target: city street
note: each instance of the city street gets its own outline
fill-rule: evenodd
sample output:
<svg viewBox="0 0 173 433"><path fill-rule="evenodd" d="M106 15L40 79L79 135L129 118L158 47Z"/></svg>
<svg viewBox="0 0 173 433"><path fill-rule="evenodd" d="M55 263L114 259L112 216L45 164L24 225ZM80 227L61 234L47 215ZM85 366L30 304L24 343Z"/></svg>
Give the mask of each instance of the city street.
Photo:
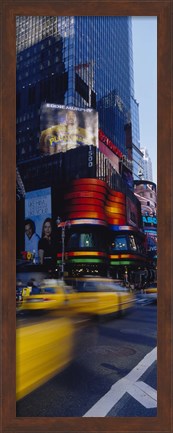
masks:
<svg viewBox="0 0 173 433"><path fill-rule="evenodd" d="M133 32L133 17L112 17L106 15L97 17L89 16L20 16L16 18L16 155L17 169L16 196L17 296L23 295L22 303L17 306L23 322L17 322L16 381L17 416L38 417L98 417L121 416L156 416L157 402L156 366L157 358L157 305L148 301L147 296L153 301L157 294L157 288L151 286L157 279L157 186L153 177L151 154L154 142L150 135L144 140L140 134L140 126L147 130L151 119L150 115L146 127L139 115L139 103L136 98L133 58L133 39L142 42L141 22L137 37ZM139 292L134 306L133 293L112 286L112 282L104 281L108 276ZM67 284L74 285L71 290L58 283L52 290L52 283L42 283L47 278L68 279ZM26 312L35 312L34 323L24 316ZM151 63L156 65L156 39ZM152 35L156 37L156 19L152 24ZM58 318L50 319L49 311L56 311ZM45 316L40 319L37 313L46 310ZM152 115L157 111L155 105L151 111ZM109 317L115 311L118 317ZM150 38L147 53L149 59ZM144 29L150 24L146 20ZM154 157L155 162L156 148L155 142Z"/></svg>
<svg viewBox="0 0 173 433"><path fill-rule="evenodd" d="M149 303L138 297L132 310L120 317L112 318L96 323L92 323L82 336L79 349L73 361L69 367L32 393L17 402L17 417L95 417L133 416L150 417L157 416L157 351L156 347L157 341L157 304Z"/></svg>

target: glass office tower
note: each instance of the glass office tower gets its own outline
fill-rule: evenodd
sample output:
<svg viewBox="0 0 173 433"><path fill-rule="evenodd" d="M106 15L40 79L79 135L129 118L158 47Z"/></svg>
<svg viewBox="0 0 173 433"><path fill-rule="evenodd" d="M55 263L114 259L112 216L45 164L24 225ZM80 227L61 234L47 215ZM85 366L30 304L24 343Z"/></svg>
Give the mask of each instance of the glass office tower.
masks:
<svg viewBox="0 0 173 433"><path fill-rule="evenodd" d="M138 104L134 107L133 59L131 17L89 16L91 17L39 17L21 16L16 18L17 81L17 160L29 159L39 155L39 110L42 102L51 102L71 106L96 108L99 113L99 126L124 154L127 154L124 127L127 121L132 124L132 137L135 147L139 146Z"/></svg>
<svg viewBox="0 0 173 433"><path fill-rule="evenodd" d="M133 166L133 176L134 180L136 180L140 179L141 171L142 173L143 161L143 155L140 149L140 141L139 120L139 106L137 102L134 98L135 97L131 97L131 117L132 121L131 124L132 134L131 147Z"/></svg>

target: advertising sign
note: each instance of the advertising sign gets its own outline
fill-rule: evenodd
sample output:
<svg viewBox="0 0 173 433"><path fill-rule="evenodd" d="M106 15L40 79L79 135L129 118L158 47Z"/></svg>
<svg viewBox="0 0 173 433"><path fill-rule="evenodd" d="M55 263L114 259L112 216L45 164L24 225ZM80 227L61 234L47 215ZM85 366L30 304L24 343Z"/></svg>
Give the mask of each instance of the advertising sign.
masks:
<svg viewBox="0 0 173 433"><path fill-rule="evenodd" d="M157 217L153 216L144 216L142 217L144 225L147 226L157 226Z"/></svg>
<svg viewBox="0 0 173 433"><path fill-rule="evenodd" d="M132 192L133 190L133 176L131 171L121 162L121 172L122 178L127 185Z"/></svg>
<svg viewBox="0 0 173 433"><path fill-rule="evenodd" d="M145 232L147 240L147 250L150 256L156 256L157 254L157 232L153 230L154 231L149 230L145 230Z"/></svg>
<svg viewBox="0 0 173 433"><path fill-rule="evenodd" d="M33 254L33 250L37 257L38 253L38 242L41 237L43 224L46 218L51 218L51 188L42 189L31 191L26 193L25 198L25 251L30 254Z"/></svg>
<svg viewBox="0 0 173 433"><path fill-rule="evenodd" d="M144 228L144 232L146 236L147 245L147 249L149 256L155 259L157 256L157 217L155 216L149 215L142 216L142 217Z"/></svg>
<svg viewBox="0 0 173 433"><path fill-rule="evenodd" d="M62 152L84 145L93 145L98 147L98 113L92 109L85 109L74 107L46 103L41 105L40 114L40 129L41 133L40 138L40 149L43 154L52 154Z"/></svg>
<svg viewBox="0 0 173 433"><path fill-rule="evenodd" d="M120 158L124 157L123 156L122 152L119 149L104 133L100 128L99 131L99 140L103 143L116 155Z"/></svg>
<svg viewBox="0 0 173 433"><path fill-rule="evenodd" d="M128 196L126 199L127 218L127 224L128 224L134 227L138 227L139 225L139 216L137 207Z"/></svg>
<svg viewBox="0 0 173 433"><path fill-rule="evenodd" d="M114 153L100 140L99 141L99 148L100 152L102 152L109 160L112 164L113 168L119 173L119 160L118 156L114 155L116 154Z"/></svg>

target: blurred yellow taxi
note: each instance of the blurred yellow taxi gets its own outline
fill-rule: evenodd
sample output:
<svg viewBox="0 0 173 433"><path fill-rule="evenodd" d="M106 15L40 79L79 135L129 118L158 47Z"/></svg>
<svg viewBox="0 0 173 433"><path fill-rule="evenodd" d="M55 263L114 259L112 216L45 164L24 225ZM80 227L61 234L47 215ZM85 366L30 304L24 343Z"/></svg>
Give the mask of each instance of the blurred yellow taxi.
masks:
<svg viewBox="0 0 173 433"><path fill-rule="evenodd" d="M16 313L20 312L20 311L23 307L23 296L28 294L29 296L31 289L31 288L25 286L21 281L17 281L16 284Z"/></svg>
<svg viewBox="0 0 173 433"><path fill-rule="evenodd" d="M135 302L135 298L133 293L129 291L129 289L125 287L119 282L115 282L114 280L106 278L99 278L88 277L84 278L79 278L71 282L75 291L75 295L74 293L68 294L69 305L68 303L66 308L72 309L77 313L93 315L105 315L119 312L123 312L133 306Z"/></svg>
<svg viewBox="0 0 173 433"><path fill-rule="evenodd" d="M36 323L20 326L16 331L16 396L17 400L20 399L33 390L45 382L55 374L57 373L66 366L72 357L74 338L74 329L68 318L55 318Z"/></svg>
<svg viewBox="0 0 173 433"><path fill-rule="evenodd" d="M33 287L29 294L23 295L22 309L25 310L35 311L42 310L55 310L66 315L71 316L78 314L91 316L104 315L120 312L124 312L133 306L135 302L135 298L133 293L121 283L107 278L99 278L88 277L84 278L80 278L72 280L69 280L69 286L62 280L45 279L39 287Z"/></svg>
<svg viewBox="0 0 173 433"><path fill-rule="evenodd" d="M41 310L55 310L59 308L64 304L66 299L65 288L64 282L61 280L45 279L39 287L34 286L24 293L23 290L23 298L22 309L25 310L36 310L34 311Z"/></svg>
<svg viewBox="0 0 173 433"><path fill-rule="evenodd" d="M151 283L150 285L143 290L143 292L147 299L150 299L154 301L157 301L157 283Z"/></svg>
<svg viewBox="0 0 173 433"><path fill-rule="evenodd" d="M65 369L76 355L76 350L78 342L79 333L85 324L80 321L76 321L66 317L56 317L46 314L48 315L34 316L20 316L17 318L16 341L16 399L19 400L46 382L55 375Z"/></svg>
<svg viewBox="0 0 173 433"><path fill-rule="evenodd" d="M52 377L68 366L69 362L74 358L76 349L80 338L84 338L83 330L85 326L92 322L89 319L96 316L108 315L112 313L123 312L129 309L134 305L135 299L133 294L119 283L107 278L84 278L73 281L73 287L61 280L45 279L39 287L33 287L28 291L23 292L22 311L24 313L17 316L16 342L16 398L19 400L32 391L49 380ZM35 314L29 314L34 311Z"/></svg>

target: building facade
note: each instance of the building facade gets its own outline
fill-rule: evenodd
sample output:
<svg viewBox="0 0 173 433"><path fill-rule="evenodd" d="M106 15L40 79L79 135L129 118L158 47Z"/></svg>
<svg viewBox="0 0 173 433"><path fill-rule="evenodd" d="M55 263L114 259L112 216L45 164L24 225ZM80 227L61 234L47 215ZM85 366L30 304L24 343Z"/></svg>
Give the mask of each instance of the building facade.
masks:
<svg viewBox="0 0 173 433"><path fill-rule="evenodd" d="M37 234L41 235L41 226L49 211L54 222L59 221L56 232L56 240L57 263L59 269L61 268L62 258L61 230L68 221L70 226L66 229L65 242L65 271L70 275L76 276L80 274L92 273L106 276L108 272L114 277L123 278L125 266L128 270L129 274L137 269L143 267L146 262L145 245L145 237L143 233L140 203L121 176L113 167L106 155L95 146L84 145L64 152L52 154L48 157L23 162L20 166L21 176L25 185L25 199L23 203L19 202L20 209L20 225L17 238L19 247L17 257L21 257L21 250L26 256L26 246L24 242L24 219L29 218L35 221Z"/></svg>
<svg viewBox="0 0 173 433"><path fill-rule="evenodd" d="M155 268L157 265L157 189L155 183L147 180L139 180L134 182L134 192L136 196L139 200L141 204L141 209L143 224L144 231L146 238L146 242L147 254Z"/></svg>
<svg viewBox="0 0 173 433"><path fill-rule="evenodd" d="M139 114L138 105L134 98L133 56L132 47L132 34L131 17L39 17L21 16L16 18L17 81L17 161L30 159L39 155L39 126L40 106L42 102L55 103L83 108L96 108L99 113L99 126L111 141L127 156L125 126L129 121L132 126L132 151L131 155L134 168L135 178L138 171L137 166L139 162Z"/></svg>

